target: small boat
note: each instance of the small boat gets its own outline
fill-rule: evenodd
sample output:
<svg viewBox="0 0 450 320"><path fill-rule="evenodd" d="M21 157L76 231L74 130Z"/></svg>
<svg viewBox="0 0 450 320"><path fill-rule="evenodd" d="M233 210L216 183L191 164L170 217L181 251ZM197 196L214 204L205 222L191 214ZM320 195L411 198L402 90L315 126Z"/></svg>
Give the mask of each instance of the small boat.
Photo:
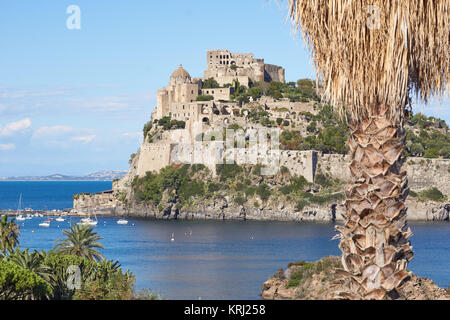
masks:
<svg viewBox="0 0 450 320"><path fill-rule="evenodd" d="M77 224L82 225L89 225L94 226L98 224L98 221L95 221L89 218L85 218L83 219Z"/></svg>
<svg viewBox="0 0 450 320"><path fill-rule="evenodd" d="M119 219L117 222L117 224L124 225L128 224L128 220L123 219Z"/></svg>
<svg viewBox="0 0 450 320"><path fill-rule="evenodd" d="M21 211L22 195L23 194L20 194L19 203L18 207L16 220L19 221L24 221L27 219L22 215Z"/></svg>
<svg viewBox="0 0 450 320"><path fill-rule="evenodd" d="M62 222L66 221L65 220L64 218L60 217L59 217L55 219L55 221Z"/></svg>
<svg viewBox="0 0 450 320"><path fill-rule="evenodd" d="M48 221L44 221L44 222L39 224L40 227L49 227L50 225L50 221L46 220Z"/></svg>

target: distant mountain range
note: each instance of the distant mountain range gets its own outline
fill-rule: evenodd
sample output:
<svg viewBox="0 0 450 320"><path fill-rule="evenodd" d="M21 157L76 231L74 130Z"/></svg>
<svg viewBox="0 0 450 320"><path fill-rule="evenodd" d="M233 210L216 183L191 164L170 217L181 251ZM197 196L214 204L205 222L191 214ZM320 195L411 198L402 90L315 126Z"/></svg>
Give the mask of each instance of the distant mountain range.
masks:
<svg viewBox="0 0 450 320"><path fill-rule="evenodd" d="M22 176L4 177L0 177L0 181L111 181L117 179L119 179L125 175L128 171L114 170L104 170L87 175L83 176L72 176L59 174L55 174L47 176Z"/></svg>

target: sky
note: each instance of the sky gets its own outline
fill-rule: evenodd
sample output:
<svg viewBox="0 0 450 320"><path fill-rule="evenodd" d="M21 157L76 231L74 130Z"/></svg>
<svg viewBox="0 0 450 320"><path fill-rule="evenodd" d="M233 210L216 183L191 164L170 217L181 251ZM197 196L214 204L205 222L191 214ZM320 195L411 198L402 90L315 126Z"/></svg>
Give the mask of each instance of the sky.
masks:
<svg viewBox="0 0 450 320"><path fill-rule="evenodd" d="M257 58L264 58L267 63L281 65L286 69L286 79L291 82L301 78L315 78L310 55L300 35L296 35L287 18L286 0L237 0L219 1L205 0L181 1L115 0L16 0L0 2L0 176L47 175L57 173L71 175L82 175L101 170L127 170L129 155L137 151L142 140L142 129L156 106L156 91L167 84L171 73L181 64L194 77L201 77L206 66L206 50L228 49L233 52L254 53ZM416 106L414 110L437 116L450 122L450 104L446 100L440 105L435 100L430 107ZM73 4L80 9L79 29L73 27L77 20L73 18L74 11L67 11Z"/></svg>

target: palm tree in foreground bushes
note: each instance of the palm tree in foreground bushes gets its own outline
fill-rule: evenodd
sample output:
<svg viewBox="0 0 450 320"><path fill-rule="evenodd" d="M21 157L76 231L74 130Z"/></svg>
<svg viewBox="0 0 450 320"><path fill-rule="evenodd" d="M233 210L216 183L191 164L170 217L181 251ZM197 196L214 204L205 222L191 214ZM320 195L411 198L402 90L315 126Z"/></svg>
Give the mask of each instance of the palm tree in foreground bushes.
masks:
<svg viewBox="0 0 450 320"><path fill-rule="evenodd" d="M289 0L290 16L296 28L300 28L311 50L317 73L323 89L323 99L330 102L348 121L351 131L349 142L351 160L350 167L351 178L346 189L346 212L344 225L337 228L341 236L340 246L344 271L340 271L348 286L348 291L337 293L340 297L354 299L380 299L396 296L398 288L408 276L406 268L413 255L410 243L411 230L406 226L406 209L404 203L409 191L405 172L402 168L405 133L403 126L411 93L415 93L425 103L431 96L441 94L449 87L450 69L450 0L429 1L425 0L365 0L357 1L329 0Z"/></svg>
<svg viewBox="0 0 450 320"><path fill-rule="evenodd" d="M103 259L102 254L95 249L100 249L104 248L102 244L97 241L103 239L95 232L93 232L93 227L89 225L76 225L72 225L69 230L64 230L63 233L66 237L65 239L58 239L56 242L57 244L55 248L56 252L68 255L74 255L86 258L92 261L99 261Z"/></svg>
<svg viewBox="0 0 450 320"><path fill-rule="evenodd" d="M11 221L8 221L8 217L5 215L0 218L0 255L6 255L7 252L12 252L19 243L18 237L20 236L19 227L12 218Z"/></svg>

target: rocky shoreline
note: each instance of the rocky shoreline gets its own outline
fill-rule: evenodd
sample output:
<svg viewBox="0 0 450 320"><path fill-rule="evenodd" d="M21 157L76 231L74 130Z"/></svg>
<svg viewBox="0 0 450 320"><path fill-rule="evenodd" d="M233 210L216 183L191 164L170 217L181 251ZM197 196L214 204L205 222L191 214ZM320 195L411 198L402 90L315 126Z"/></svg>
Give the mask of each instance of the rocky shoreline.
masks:
<svg viewBox="0 0 450 320"><path fill-rule="evenodd" d="M110 201L108 206L98 204L96 207L82 206L77 204L74 209L52 210L34 210L21 213L24 215L30 215L41 214L44 216L58 216L62 215L73 216L85 216L89 214L106 217L129 217L162 220L205 220L266 221L293 222L340 222L345 209L342 204L331 204L324 206L305 207L303 210L297 210L290 204L275 206L256 207L238 206L234 204L230 205L225 201L216 201L208 205L199 205L189 208L178 209L175 204L169 205L162 212L149 206L137 205L130 207L125 206L121 203ZM423 203L407 200L408 211L407 213L408 221L450 221L450 203ZM14 210L0 210L0 215L16 216L17 212Z"/></svg>
<svg viewBox="0 0 450 320"><path fill-rule="evenodd" d="M136 204L126 205L115 197L113 193L101 193L94 195L82 195L74 200L74 209L79 213L91 213L104 216L131 217L168 220L233 220L266 221L313 222L338 222L343 221L343 215L345 208L342 203L332 203L325 205L308 206L299 211L293 203L280 203L272 202L264 203L257 207L238 205L225 197L211 200L207 203L199 202L187 207L179 208L176 201L166 201L161 209L153 206ZM408 209L407 216L409 221L450 221L450 203L426 202L422 203L409 199L405 202Z"/></svg>
<svg viewBox="0 0 450 320"><path fill-rule="evenodd" d="M331 257L325 257L315 262L305 262L301 261L288 264L286 270L280 268L277 273L263 284L261 296L264 300L327 300L340 299L337 293L346 291L346 284L334 270L342 268L339 257L329 256ZM427 278L421 278L409 271L409 276L401 285L397 294L388 296L387 299L392 300L450 300L450 287L446 289L440 288L431 280Z"/></svg>

